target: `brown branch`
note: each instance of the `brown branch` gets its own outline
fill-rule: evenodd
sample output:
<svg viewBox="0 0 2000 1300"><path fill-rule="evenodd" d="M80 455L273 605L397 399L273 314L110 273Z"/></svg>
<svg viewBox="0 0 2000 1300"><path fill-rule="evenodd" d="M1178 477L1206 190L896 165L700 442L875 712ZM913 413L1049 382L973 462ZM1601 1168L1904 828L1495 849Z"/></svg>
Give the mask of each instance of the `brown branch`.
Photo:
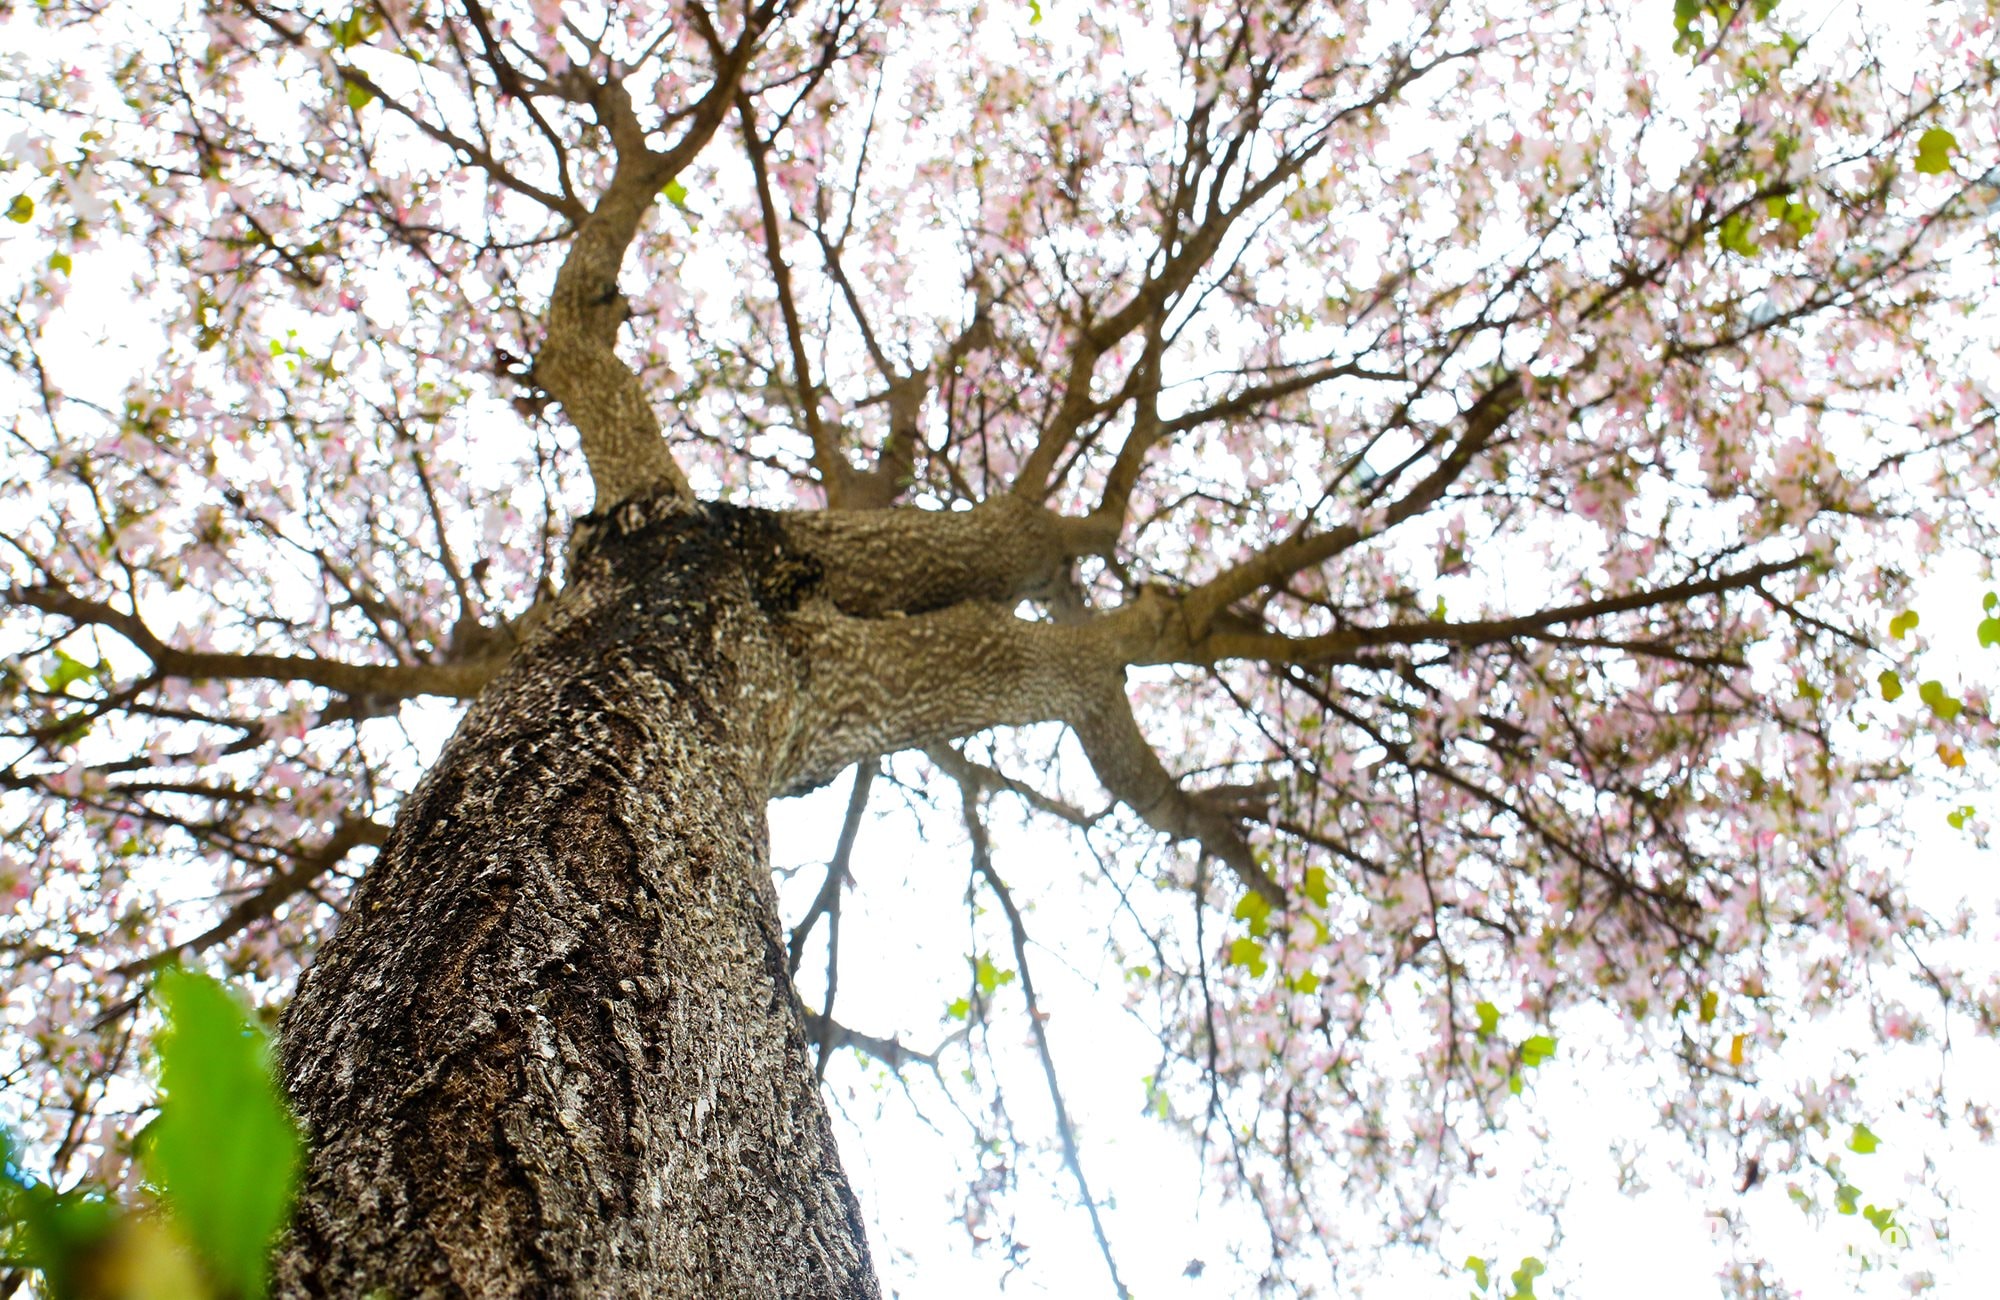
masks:
<svg viewBox="0 0 2000 1300"><path fill-rule="evenodd" d="M1201 641L1220 614L1235 601L1300 571L1322 563L1431 508L1450 489L1487 447L1523 398L1517 378L1507 376L1491 387L1466 411L1464 431L1432 471L1368 525L1348 524L1315 534L1301 530L1232 567L1189 592L1182 600L1183 617L1191 640Z"/></svg>
<svg viewBox="0 0 2000 1300"><path fill-rule="evenodd" d="M926 1052L905 1045L897 1038L884 1038L866 1034L843 1025L820 1013L802 1009L800 1013L806 1032L813 1041L821 1043L823 1051L853 1048L881 1062L892 1070L900 1071L904 1065L913 1063L935 1068L944 1047L965 1033L961 1030L947 1037L938 1047Z"/></svg>
<svg viewBox="0 0 2000 1300"><path fill-rule="evenodd" d="M150 630L138 616L55 587L8 587L5 602L65 617L78 625L100 626L119 634L152 661L158 675L195 680L264 680L304 682L359 699L402 699L431 694L470 700L506 663L505 657L441 663L388 665L358 664L307 656L186 650L166 643Z"/></svg>
<svg viewBox="0 0 2000 1300"><path fill-rule="evenodd" d="M759 206L765 256L772 277L790 351L799 416L812 448L812 462L826 493L828 506L836 509L848 504L850 480L855 476L832 431L828 429L818 410L818 392L806 351L804 333L793 292L790 269L783 252L780 221L766 163L766 143L757 132L753 105L748 95L739 91L735 103Z"/></svg>
<svg viewBox="0 0 2000 1300"><path fill-rule="evenodd" d="M1102 785L1150 826L1178 840L1195 840L1204 851L1227 864L1245 886L1282 911L1288 904L1284 890L1257 861L1229 809L1183 790L1139 728L1120 680L1093 694L1089 702L1067 718Z"/></svg>
<svg viewBox="0 0 2000 1300"><path fill-rule="evenodd" d="M232 907L217 923L193 939L121 965L112 973L125 976L143 975L180 960L184 954L200 953L230 940L248 928L273 916L278 909L309 887L353 849L364 846L380 847L387 839L388 829L365 817L343 820L331 836L309 853L298 855L290 869L273 874L253 895Z"/></svg>
<svg viewBox="0 0 2000 1300"><path fill-rule="evenodd" d="M846 812L822 886L805 915L794 929L788 948L788 972L795 977L801 964L805 945L819 917L830 914L833 926L837 927L839 891L851 879L850 860L873 780L879 771L879 760L871 759L857 764ZM827 1008L830 1013L833 1003L833 968L837 939L830 939Z"/></svg>
<svg viewBox="0 0 2000 1300"><path fill-rule="evenodd" d="M1304 139L1253 181L1246 170L1232 202L1211 198L1205 218L1184 236L1179 233L1179 209L1172 216L1177 245L1163 245L1159 268L1117 308L1102 316L1084 315L1071 350L1070 368L1059 408L1018 473L1013 490L1037 501L1047 496L1066 447L1091 410L1090 387L1097 361L1137 328L1165 315L1217 254L1238 222L1304 169L1331 142L1335 125L1348 118L1373 112L1454 54L1422 65L1398 59L1386 82L1370 96L1335 110ZM1185 157L1184 169L1197 161L1214 164L1205 168L1211 195L1218 194L1238 163L1250 157L1251 136L1262 126L1264 104L1243 112L1243 127L1229 139L1219 155L1210 153L1205 143ZM1268 66L1252 73L1252 97L1269 90L1276 82ZM1200 177L1190 174L1180 181L1180 192L1190 204L1201 188Z"/></svg>
<svg viewBox="0 0 2000 1300"><path fill-rule="evenodd" d="M975 762L950 745L932 745L923 751L932 764L961 785L984 791L1004 791L1020 798L1031 807L1081 829L1088 829L1101 820L1102 814L1092 815L1075 806L1039 791L993 767Z"/></svg>
<svg viewBox="0 0 2000 1300"><path fill-rule="evenodd" d="M1811 557L1801 556L1702 579L1575 604L1508 619L1456 622L1432 621L1343 629L1311 637L1290 637L1275 633L1230 629L1215 630L1192 647L1195 662L1245 659L1276 663L1309 663L1335 659L1359 650L1383 646L1429 644L1473 646L1525 637L1580 643L1690 662L1687 657L1650 642L1621 642L1609 639L1547 636L1549 628L1636 610L1681 603L1705 596L1758 587L1765 579L1809 565ZM1702 667L1723 662L1710 659Z"/></svg>
<svg viewBox="0 0 2000 1300"><path fill-rule="evenodd" d="M434 122L404 104L366 73L350 65L337 65L334 70L343 85L361 90L407 121L423 134L478 168L496 183L573 222L583 220L589 212L574 195L553 194L521 179L486 148Z"/></svg>
<svg viewBox="0 0 2000 1300"><path fill-rule="evenodd" d="M652 491L690 500L692 489L672 455L638 374L616 354L617 337L630 311L617 286L623 258L663 187L693 161L726 119L758 43L775 12L767 6L750 11L735 47L725 46L705 10L694 4L687 12L715 55L714 81L690 111L680 139L664 152L651 150L627 89L615 74L590 83L583 92L618 153L612 178L578 231L556 277L547 313L545 334L532 374L561 404L579 434L596 493L596 510L605 510L623 500Z"/></svg>

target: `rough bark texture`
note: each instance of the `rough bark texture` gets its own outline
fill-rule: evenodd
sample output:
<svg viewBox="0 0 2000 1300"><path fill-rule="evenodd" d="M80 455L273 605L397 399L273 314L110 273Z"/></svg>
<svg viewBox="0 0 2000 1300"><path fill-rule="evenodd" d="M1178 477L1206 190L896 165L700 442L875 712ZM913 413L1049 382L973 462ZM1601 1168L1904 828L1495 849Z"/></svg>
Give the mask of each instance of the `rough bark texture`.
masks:
<svg viewBox="0 0 2000 1300"><path fill-rule="evenodd" d="M808 1056L768 870L764 808L771 795L818 785L852 762L998 725L1069 720L1110 789L1164 829L1195 835L1199 818L1131 723L1122 666L1175 632L1157 600L1069 624L1020 619L1012 608L1026 594L1047 591L1088 536L1017 500L957 513L897 509L796 516L692 503L670 487L579 521L571 585L511 664L477 699L435 769L425 778L288 1012L280 1038L287 1085L312 1143L299 1208L277 1265L277 1294L429 1296L868 1297L878 1294L855 1201L841 1170Z"/></svg>
<svg viewBox="0 0 2000 1300"><path fill-rule="evenodd" d="M601 520L551 623L474 705L440 762L413 794L385 851L291 1006L281 1034L286 1081L313 1143L299 1207L276 1271L278 1295L773 1297L878 1295L855 1202L843 1177L794 1008L766 858L764 805L796 718L805 669L784 625L817 573L811 560L783 546L771 516L722 508L690 509L667 500Z"/></svg>

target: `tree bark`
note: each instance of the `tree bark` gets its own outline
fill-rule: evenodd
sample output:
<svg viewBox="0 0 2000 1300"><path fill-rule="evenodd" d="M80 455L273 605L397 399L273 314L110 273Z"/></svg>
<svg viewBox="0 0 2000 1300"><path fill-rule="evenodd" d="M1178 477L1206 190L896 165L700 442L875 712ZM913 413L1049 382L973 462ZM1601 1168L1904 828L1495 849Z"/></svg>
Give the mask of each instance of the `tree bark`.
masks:
<svg viewBox="0 0 2000 1300"><path fill-rule="evenodd" d="M792 616L820 582L820 564L785 538L777 516L658 497L587 520L568 588L547 625L472 706L441 759L408 800L396 829L285 1015L280 1042L286 1082L311 1144L298 1207L274 1271L278 1296L875 1297L878 1293L856 1201L844 1177L807 1053L768 869L764 807L771 791L800 778L783 767L797 750L812 672Z"/></svg>
<svg viewBox="0 0 2000 1300"><path fill-rule="evenodd" d="M1176 632L1160 600L1065 624L1016 617L1021 598L1050 590L1074 555L1103 543L1102 531L1008 497L966 511L878 510L792 515L693 503L670 485L578 521L569 586L511 663L475 701L434 769L423 779L286 1014L279 1039L286 1084L310 1141L300 1200L274 1276L278 1296L635 1296L702 1299L878 1296L855 1199L842 1173L808 1053L768 867L764 807L771 795L811 788L857 761L1002 725L1069 721L1111 792L1175 835L1204 831L1130 718L1123 667Z"/></svg>

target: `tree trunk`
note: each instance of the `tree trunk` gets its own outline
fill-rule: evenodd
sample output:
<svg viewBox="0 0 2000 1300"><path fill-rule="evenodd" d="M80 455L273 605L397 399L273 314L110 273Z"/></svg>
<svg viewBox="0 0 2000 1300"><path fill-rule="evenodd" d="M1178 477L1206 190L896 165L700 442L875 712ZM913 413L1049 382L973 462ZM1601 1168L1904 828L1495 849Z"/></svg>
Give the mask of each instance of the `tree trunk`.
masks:
<svg viewBox="0 0 2000 1300"><path fill-rule="evenodd" d="M569 586L548 623L472 707L440 760L407 801L394 833L286 1014L280 1040L286 1083L311 1143L296 1216L276 1263L276 1294L427 1296L866 1297L878 1295L856 1202L843 1174L806 1050L768 869L764 807L797 747L810 657L789 617L820 576L814 559L786 543L776 515L663 500L586 521Z"/></svg>

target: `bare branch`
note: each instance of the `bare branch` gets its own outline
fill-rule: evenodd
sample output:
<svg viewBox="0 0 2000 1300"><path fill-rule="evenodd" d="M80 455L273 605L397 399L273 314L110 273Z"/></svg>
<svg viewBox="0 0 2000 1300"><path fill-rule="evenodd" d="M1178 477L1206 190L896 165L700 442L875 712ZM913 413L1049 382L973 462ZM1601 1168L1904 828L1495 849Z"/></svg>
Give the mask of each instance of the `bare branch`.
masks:
<svg viewBox="0 0 2000 1300"><path fill-rule="evenodd" d="M365 817L344 820L324 843L296 857L292 868L274 874L248 898L232 907L217 923L193 939L119 966L114 973L127 976L145 974L179 960L183 955L203 952L226 942L256 924L273 916L279 909L306 890L353 849L362 846L380 847L387 839L388 829Z"/></svg>
<svg viewBox="0 0 2000 1300"><path fill-rule="evenodd" d="M1120 1276L1097 1203L1091 1191L1079 1155L1073 1123L1063 1097L1046 1028L1046 1016L1040 1006L1028 960L1026 928L1020 911L992 863L989 840L973 787L961 786L962 811L971 846L975 871L993 893L1008 922L1012 947L1033 1037L1046 1081L1066 1165L1074 1178L1115 1291L1121 1300L1130 1300L1130 1293Z"/></svg>
<svg viewBox="0 0 2000 1300"><path fill-rule="evenodd" d="M806 350L805 337L792 286L790 270L783 252L779 217L766 163L766 142L757 132L753 105L747 95L739 92L735 102L744 146L758 199L765 254L779 305L791 357L798 415L811 444L813 464L826 493L828 505L836 509L848 504L850 482L856 474L842 452L836 434L828 428L819 411L818 392Z"/></svg>

